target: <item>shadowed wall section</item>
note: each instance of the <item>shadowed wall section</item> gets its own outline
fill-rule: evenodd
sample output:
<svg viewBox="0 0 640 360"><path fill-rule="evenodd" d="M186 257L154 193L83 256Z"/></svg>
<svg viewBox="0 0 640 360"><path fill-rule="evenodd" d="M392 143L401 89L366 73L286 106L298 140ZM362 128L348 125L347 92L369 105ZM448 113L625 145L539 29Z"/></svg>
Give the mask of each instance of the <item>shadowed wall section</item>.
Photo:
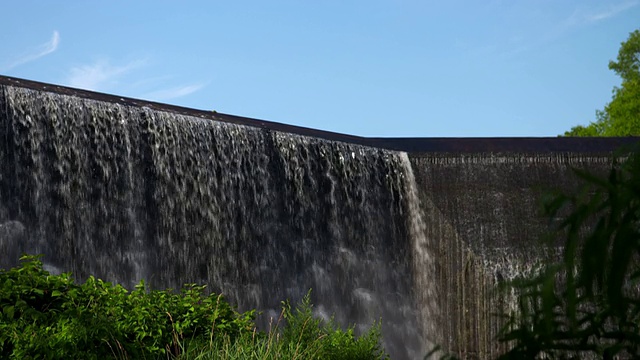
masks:
<svg viewBox="0 0 640 360"><path fill-rule="evenodd" d="M0 76L0 267L14 266L21 252L43 253L46 266L54 272L71 271L80 279L93 275L131 287L142 278L156 288L178 287L184 283L205 283L244 310L254 308L265 312L263 323L278 315L281 299L299 300L311 287L316 314L362 330L381 319L384 344L394 359L418 359L435 342L463 356L485 358L502 350L493 340L500 325L491 314L506 306L508 300L497 297L491 290L495 284L528 269L539 254L536 241L547 225L537 217L537 199L544 187L574 187L570 166L603 171L610 165L610 152L626 140L524 139L369 139L59 87Z"/></svg>
<svg viewBox="0 0 640 360"><path fill-rule="evenodd" d="M513 308L509 296L496 296L496 286L519 275L529 273L539 260L549 255L548 248L541 247L540 238L551 229L552 224L540 216L542 196L552 190L574 190L578 181L571 168L584 169L604 176L611 167L611 154L604 152L547 152L537 153L531 152L415 153L411 160L427 224L426 235L432 242L432 254L436 258L437 312L432 320L442 326L438 340L446 348L464 358L490 359L498 355L506 348L495 341L501 324L495 315Z"/></svg>

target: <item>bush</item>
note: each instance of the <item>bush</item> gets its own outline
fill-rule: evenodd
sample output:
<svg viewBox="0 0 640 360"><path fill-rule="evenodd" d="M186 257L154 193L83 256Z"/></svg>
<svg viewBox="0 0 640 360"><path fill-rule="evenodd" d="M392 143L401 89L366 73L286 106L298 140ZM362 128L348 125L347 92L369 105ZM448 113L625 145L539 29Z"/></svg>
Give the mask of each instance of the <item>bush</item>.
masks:
<svg viewBox="0 0 640 360"><path fill-rule="evenodd" d="M277 359L288 360L296 359L301 360L365 360L388 359L388 355L384 351L380 345L380 328L379 323L358 338L354 333L353 327L343 331L331 321L326 323L314 317L309 293L293 310L288 301L282 302L283 308L280 318L270 328L267 333L257 332L250 334L245 334L234 341L225 336L209 346L195 350L187 355L185 359L197 358L201 360L214 359L243 360L248 359L273 360Z"/></svg>
<svg viewBox="0 0 640 360"><path fill-rule="evenodd" d="M205 286L187 284L177 293L170 291L149 291L141 281L131 293L122 287L91 277L82 284L75 284L69 272L54 276L44 270L38 256L23 256L19 267L0 271L0 359L102 359L106 358L135 359L177 358L190 359L388 359L379 343L380 333L378 324L358 338L351 327L344 332L332 322L325 323L313 317L309 294L293 311L288 302L283 302L282 318L266 333L257 331L253 323L255 310L237 313L221 295L204 295Z"/></svg>
<svg viewBox="0 0 640 360"><path fill-rule="evenodd" d="M204 286L186 285L178 294L171 291L148 291L142 281L130 293L120 285L116 285L91 277L81 285L75 284L70 274L52 275L43 269L38 256L24 256L20 267L0 271L0 353L3 358L17 359L36 358L56 359L69 358L98 359L109 357L155 358L161 356L178 355L185 344L192 341L212 341L214 336L224 335L233 339L253 329L253 311L242 314L236 313L221 295L204 295Z"/></svg>

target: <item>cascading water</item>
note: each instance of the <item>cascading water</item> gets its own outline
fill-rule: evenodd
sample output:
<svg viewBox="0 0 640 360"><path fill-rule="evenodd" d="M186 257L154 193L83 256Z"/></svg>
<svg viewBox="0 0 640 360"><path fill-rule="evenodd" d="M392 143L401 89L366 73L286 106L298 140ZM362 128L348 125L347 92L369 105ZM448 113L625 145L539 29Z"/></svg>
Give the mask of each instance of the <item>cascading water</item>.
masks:
<svg viewBox="0 0 640 360"><path fill-rule="evenodd" d="M423 210L427 204L421 204L415 178L409 157L406 153L401 153L402 165L406 178L405 193L407 197L408 212L407 217L412 244L414 284L413 288L420 312L422 330L430 337L425 337L425 344L429 352L439 345L443 338L439 337L435 320L437 315L437 303L435 275L434 247L436 243L435 239L428 239L429 232L427 230L426 218ZM439 216L432 216L430 220L442 222L443 218Z"/></svg>
<svg viewBox="0 0 640 360"><path fill-rule="evenodd" d="M426 335L436 330L429 320L434 311L434 290L429 278L433 271L421 208L409 159L402 153L236 125L160 111L6 86L0 99L0 169L0 266L13 265L21 252L42 253L49 269L72 272L81 279L91 274L131 287L142 278L156 288L177 287L184 283L206 283L214 291L221 292L242 309L256 308L277 317L281 299L298 300L311 288L316 314L327 318L333 315L338 323L364 328L381 319L385 349L396 359L421 357L427 347Z"/></svg>

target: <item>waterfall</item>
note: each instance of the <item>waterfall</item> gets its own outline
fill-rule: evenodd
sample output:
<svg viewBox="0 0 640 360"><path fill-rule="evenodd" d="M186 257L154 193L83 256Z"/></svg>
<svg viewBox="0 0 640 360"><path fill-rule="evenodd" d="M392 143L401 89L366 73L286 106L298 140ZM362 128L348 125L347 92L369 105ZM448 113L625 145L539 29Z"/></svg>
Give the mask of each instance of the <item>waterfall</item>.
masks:
<svg viewBox="0 0 640 360"><path fill-rule="evenodd" d="M619 145L635 143L634 138L603 138L369 139L219 115L64 88L0 76L0 268L15 266L21 253L43 253L45 268L55 273L71 271L80 281L91 275L132 288L141 278L155 288L177 288L186 283L208 284L209 290L222 293L241 310L254 309L264 312L258 323L264 325L280 313L280 300L299 301L311 288L315 314L361 331L381 319L384 346L394 359L418 359L435 343L462 358L494 358L505 351L507 344L496 342L502 323L495 315L511 307L509 298L495 292L496 285L531 270L547 251L537 242L551 224L539 216L539 199L550 189L569 191L579 184L571 168L578 168L605 176L611 167L611 154Z"/></svg>
<svg viewBox="0 0 640 360"><path fill-rule="evenodd" d="M434 313L433 261L425 231L425 222L410 161L404 153L221 122L185 115L9 86L4 86L0 102L0 266L15 265L19 252L42 253L48 269L73 272L80 280L92 275L130 287L143 278L154 288L176 288L185 283L202 283L225 295L242 310L257 308L267 316L277 316L281 300L298 301L310 288L316 316L335 319L342 326L355 325L359 332L381 319L384 346L394 359L418 358L426 351L428 333L435 332Z"/></svg>
<svg viewBox="0 0 640 360"><path fill-rule="evenodd" d="M437 325L435 321L437 314L437 296L436 292L434 252L435 240L427 238L428 234L425 214L423 209L432 207L421 204L416 181L409 157L406 153L401 153L402 165L406 179L405 192L407 199L408 211L407 215L408 227L412 244L414 284L415 297L419 305L421 326L425 333L424 350L430 350L441 343L442 339L438 334ZM438 217L435 221L443 221L442 217Z"/></svg>

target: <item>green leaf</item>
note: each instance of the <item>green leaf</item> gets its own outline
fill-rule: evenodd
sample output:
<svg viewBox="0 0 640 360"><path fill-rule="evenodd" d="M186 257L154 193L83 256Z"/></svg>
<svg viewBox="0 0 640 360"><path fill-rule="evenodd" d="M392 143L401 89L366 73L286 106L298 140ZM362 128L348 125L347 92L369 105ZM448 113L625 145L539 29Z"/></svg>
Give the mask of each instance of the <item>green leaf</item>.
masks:
<svg viewBox="0 0 640 360"><path fill-rule="evenodd" d="M3 313L7 316L9 320L13 319L15 311L15 307L13 306L5 306L3 309Z"/></svg>

